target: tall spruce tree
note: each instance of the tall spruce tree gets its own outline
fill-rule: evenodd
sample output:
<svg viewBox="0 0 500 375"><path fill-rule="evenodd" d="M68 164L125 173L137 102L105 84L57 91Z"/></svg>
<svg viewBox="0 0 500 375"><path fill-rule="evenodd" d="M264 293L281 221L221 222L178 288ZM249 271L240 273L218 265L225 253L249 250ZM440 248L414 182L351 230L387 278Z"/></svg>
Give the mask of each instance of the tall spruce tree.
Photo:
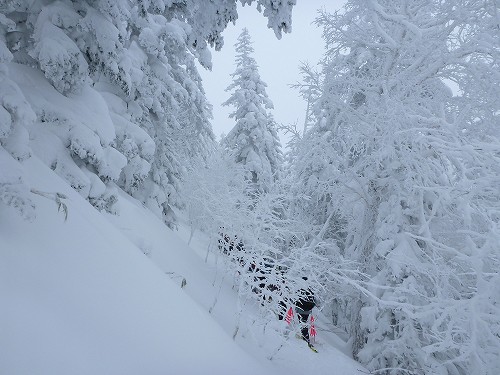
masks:
<svg viewBox="0 0 500 375"><path fill-rule="evenodd" d="M267 84L261 80L258 70L258 66L252 55L254 51L248 30L245 28L240 35L236 44L236 70L232 75L233 81L225 91L233 91L229 99L223 105L231 105L236 109L230 115L237 123L224 140L224 145L234 156L236 162L242 164L247 172L247 179L251 182L249 195L269 191L271 185L277 177L282 159L281 147L277 133L275 121L267 110L272 109L273 105L266 92Z"/></svg>

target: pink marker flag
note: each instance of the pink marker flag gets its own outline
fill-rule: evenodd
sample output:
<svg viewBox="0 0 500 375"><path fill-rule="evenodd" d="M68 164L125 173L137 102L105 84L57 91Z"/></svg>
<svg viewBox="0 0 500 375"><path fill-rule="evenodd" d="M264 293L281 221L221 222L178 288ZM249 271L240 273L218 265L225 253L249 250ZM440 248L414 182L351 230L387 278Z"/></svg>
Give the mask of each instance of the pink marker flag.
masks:
<svg viewBox="0 0 500 375"><path fill-rule="evenodd" d="M292 307L290 307L287 312L287 314L285 318L285 321L288 323L286 324L290 324L293 319L293 311Z"/></svg>
<svg viewBox="0 0 500 375"><path fill-rule="evenodd" d="M316 337L316 331L315 324L315 320L313 315L311 315L310 318L310 333L309 331L311 341L314 342Z"/></svg>

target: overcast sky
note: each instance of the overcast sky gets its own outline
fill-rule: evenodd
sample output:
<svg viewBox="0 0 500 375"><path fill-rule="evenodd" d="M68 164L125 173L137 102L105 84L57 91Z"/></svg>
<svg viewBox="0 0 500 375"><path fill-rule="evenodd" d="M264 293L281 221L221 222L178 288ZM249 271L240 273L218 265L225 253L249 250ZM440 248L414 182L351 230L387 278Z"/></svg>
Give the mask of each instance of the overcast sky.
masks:
<svg viewBox="0 0 500 375"><path fill-rule="evenodd" d="M320 30L312 23L317 14L317 10L323 8L332 13L341 7L343 0L297 0L297 4L294 8L292 19L292 34L283 34L282 40L278 40L271 29L267 29L267 19L257 11L254 5L239 8L239 17L235 25L230 24L223 34L225 43L221 51L212 51L213 70L209 72L200 67L200 73L204 82L204 86L208 99L213 106L214 119L212 123L214 132L219 140L221 134L227 134L235 124L234 119L229 118L232 107L222 107L221 103L228 99L230 94L224 90L231 82L230 74L235 71L235 54L234 45L244 26L248 29L253 42L254 57L257 62L261 79L268 84L267 93L274 105L273 115L278 123L289 124L297 122L301 128L304 121L306 104L299 96L297 90L290 88L289 84L295 83L300 80L299 69L300 62L308 62L313 65L317 63L323 54L324 46Z"/></svg>

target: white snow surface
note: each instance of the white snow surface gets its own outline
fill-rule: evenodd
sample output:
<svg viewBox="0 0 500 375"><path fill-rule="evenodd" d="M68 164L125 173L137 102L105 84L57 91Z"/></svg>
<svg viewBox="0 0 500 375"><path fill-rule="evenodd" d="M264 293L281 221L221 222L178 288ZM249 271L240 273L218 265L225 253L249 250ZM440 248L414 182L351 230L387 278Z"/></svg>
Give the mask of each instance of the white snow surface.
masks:
<svg viewBox="0 0 500 375"><path fill-rule="evenodd" d="M67 221L54 202L40 195L32 195L37 208L35 220L25 221L11 208L0 203L0 374L19 375L71 375L234 374L325 374L334 372L342 375L359 374L363 368L346 354L346 344L334 334L320 313L317 318L318 354L311 352L304 343L291 334L285 342L276 332L285 330L285 323L277 320L264 327L255 320L256 308L250 304L242 306L233 289L234 277L224 273L220 258L211 252L206 261L207 237L198 235L187 245L188 229L181 225L178 232L173 232L139 203L125 194L120 195L119 215L101 214L38 159L34 156L22 164L28 185L39 191L66 194ZM233 335L237 323L240 328L234 340ZM181 289L181 279L187 280L187 285Z"/></svg>

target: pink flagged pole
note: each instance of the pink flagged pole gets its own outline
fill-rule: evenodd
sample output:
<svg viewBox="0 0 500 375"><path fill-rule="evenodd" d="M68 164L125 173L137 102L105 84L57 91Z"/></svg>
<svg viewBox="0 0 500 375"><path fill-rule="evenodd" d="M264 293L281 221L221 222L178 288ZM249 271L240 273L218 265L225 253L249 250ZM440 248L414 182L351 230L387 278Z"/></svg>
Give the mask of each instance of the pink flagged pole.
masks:
<svg viewBox="0 0 500 375"><path fill-rule="evenodd" d="M311 343L315 343L316 335L315 320L313 315L311 315L310 318L310 330L309 328L310 339Z"/></svg>
<svg viewBox="0 0 500 375"><path fill-rule="evenodd" d="M287 312L285 319L285 321L286 321L288 325L290 325L293 319L294 314L293 311L292 307L290 307Z"/></svg>

